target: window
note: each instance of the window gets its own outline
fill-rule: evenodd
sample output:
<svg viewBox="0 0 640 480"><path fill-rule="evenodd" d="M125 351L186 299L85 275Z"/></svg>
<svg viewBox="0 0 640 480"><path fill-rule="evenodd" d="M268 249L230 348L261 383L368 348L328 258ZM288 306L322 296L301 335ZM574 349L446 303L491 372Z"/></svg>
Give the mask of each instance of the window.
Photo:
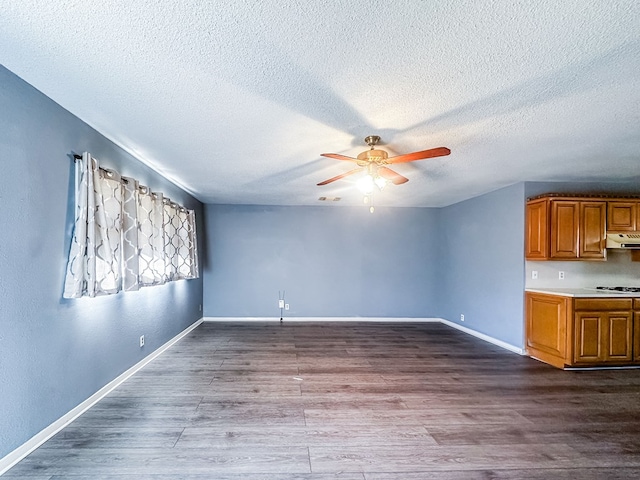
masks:
<svg viewBox="0 0 640 480"><path fill-rule="evenodd" d="M117 172L99 167L98 161L87 152L76 162L76 216L63 297L68 298L113 294L122 291L138 290L142 286L160 285L172 280L198 278L197 243L194 212L141 185L134 179L120 176Z"/></svg>

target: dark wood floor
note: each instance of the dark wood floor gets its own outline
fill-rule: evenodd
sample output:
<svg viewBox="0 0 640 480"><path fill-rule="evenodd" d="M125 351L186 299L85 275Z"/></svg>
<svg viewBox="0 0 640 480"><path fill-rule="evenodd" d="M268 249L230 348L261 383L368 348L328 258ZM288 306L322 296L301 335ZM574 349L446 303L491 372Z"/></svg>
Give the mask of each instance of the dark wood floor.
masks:
<svg viewBox="0 0 640 480"><path fill-rule="evenodd" d="M565 372L509 352L439 324L306 324L205 323L4 475L2 479L196 479L245 480L340 479L347 480L426 479L567 479L575 480L640 478L640 370Z"/></svg>

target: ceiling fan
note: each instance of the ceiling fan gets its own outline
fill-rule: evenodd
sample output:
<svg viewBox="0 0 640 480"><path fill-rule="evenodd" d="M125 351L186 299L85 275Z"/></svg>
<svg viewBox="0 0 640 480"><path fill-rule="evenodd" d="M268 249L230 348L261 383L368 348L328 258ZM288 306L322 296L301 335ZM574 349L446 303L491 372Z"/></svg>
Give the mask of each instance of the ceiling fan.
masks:
<svg viewBox="0 0 640 480"><path fill-rule="evenodd" d="M359 167L316 184L319 186L325 185L362 171L366 169L367 174L363 178L365 184L363 190L373 187L374 184L381 188L388 182L398 185L408 182L409 179L399 174L386 166L400 163L404 163L431 158L449 155L452 152L447 147L441 147L395 156L389 157L386 151L380 150L374 148L380 140L380 136L370 135L364 139L371 149L361 153L355 158L339 154L329 153L324 153L320 156L356 163Z"/></svg>

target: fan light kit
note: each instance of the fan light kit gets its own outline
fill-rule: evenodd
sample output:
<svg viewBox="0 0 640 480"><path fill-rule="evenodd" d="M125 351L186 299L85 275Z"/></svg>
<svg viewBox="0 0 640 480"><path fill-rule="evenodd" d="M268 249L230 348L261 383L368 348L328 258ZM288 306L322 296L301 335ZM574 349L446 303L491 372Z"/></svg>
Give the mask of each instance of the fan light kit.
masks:
<svg viewBox="0 0 640 480"><path fill-rule="evenodd" d="M363 139L371 148L361 153L355 158L333 153L324 153L320 155L330 158L356 163L359 167L316 184L319 186L323 186L353 174L365 171L365 175L356 182L358 189L364 193L364 204L372 203L372 198L375 187L382 191L389 182L398 185L408 182L410 180L385 166L448 155L452 152L447 147L440 147L397 156L389 157L386 151L374 148L380 140L379 136L371 135ZM374 213L374 206L370 205L370 212Z"/></svg>

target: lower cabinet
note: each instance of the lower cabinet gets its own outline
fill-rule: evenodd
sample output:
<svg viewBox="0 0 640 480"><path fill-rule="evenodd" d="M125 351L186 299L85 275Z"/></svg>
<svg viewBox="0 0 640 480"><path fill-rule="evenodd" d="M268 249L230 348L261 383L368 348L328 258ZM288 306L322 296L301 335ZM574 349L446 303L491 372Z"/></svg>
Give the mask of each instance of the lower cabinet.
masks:
<svg viewBox="0 0 640 480"><path fill-rule="evenodd" d="M634 299L634 310L633 319L634 325L633 332L634 336L633 359L635 363L640 363L640 310L640 299Z"/></svg>
<svg viewBox="0 0 640 480"><path fill-rule="evenodd" d="M567 297L526 292L526 345L528 354L553 365L564 367L567 349L567 321L571 306L571 299Z"/></svg>
<svg viewBox="0 0 640 480"><path fill-rule="evenodd" d="M634 334L633 311L633 299L627 298L604 299L600 298L575 298L573 302L574 315L573 338L573 364L584 364L629 363L633 361Z"/></svg>
<svg viewBox="0 0 640 480"><path fill-rule="evenodd" d="M633 312L636 308L640 309L640 300L628 298L577 298L526 292L527 340L526 344L528 354L545 362L561 368L567 366L625 365L640 363L640 311Z"/></svg>

